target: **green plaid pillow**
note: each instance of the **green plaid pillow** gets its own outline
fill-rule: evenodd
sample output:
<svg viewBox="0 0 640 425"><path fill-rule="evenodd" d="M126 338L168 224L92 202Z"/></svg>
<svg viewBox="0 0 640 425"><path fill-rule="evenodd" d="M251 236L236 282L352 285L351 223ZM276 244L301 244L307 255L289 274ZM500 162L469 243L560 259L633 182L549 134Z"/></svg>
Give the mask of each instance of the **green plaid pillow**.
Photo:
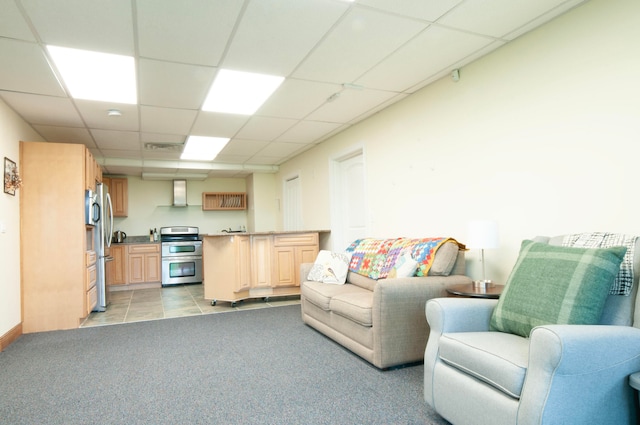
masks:
<svg viewBox="0 0 640 425"><path fill-rule="evenodd" d="M603 249L554 246L525 239L522 243L519 256L492 315L489 329L528 337L532 327L547 324L598 324L611 285L619 270L626 248L621 246Z"/></svg>

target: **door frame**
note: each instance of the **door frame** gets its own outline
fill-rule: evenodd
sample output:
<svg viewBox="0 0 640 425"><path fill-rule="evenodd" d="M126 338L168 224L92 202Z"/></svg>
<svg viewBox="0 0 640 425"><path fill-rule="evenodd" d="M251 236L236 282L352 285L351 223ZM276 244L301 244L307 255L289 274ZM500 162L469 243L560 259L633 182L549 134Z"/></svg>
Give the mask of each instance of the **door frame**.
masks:
<svg viewBox="0 0 640 425"><path fill-rule="evenodd" d="M344 196L342 189L346 183L342 174L341 163L357 156L362 156L362 167L363 173L362 178L365 191L363 195L365 206L365 216L364 220L365 224L366 234L370 234L370 214L368 206L367 186L366 157L364 145L359 144L350 147L329 158L330 184L330 203L332 206L330 213L331 225L331 243L334 251L341 251L345 249L348 243L353 242L345 240L345 228L343 209L345 205L342 198Z"/></svg>

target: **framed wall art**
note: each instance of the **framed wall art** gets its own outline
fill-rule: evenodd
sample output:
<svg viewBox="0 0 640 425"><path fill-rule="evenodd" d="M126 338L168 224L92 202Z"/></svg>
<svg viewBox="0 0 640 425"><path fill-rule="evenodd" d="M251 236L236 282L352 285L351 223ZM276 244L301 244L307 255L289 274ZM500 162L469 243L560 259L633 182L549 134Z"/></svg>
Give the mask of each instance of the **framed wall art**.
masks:
<svg viewBox="0 0 640 425"><path fill-rule="evenodd" d="M4 159L4 193L14 196L16 191L19 187L20 183L20 179L18 173L17 167L15 162L6 157Z"/></svg>

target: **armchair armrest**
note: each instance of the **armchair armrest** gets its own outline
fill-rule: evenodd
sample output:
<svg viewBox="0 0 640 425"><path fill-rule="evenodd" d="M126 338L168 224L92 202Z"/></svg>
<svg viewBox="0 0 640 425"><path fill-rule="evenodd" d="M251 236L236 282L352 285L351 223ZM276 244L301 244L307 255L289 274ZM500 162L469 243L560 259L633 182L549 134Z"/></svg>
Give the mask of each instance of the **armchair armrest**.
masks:
<svg viewBox="0 0 640 425"><path fill-rule="evenodd" d="M626 326L580 325L547 325L533 328L530 338L529 362L518 415L518 423L544 423L552 418L555 423L628 423L628 414L634 410L633 392L628 385L628 375L640 370L640 329Z"/></svg>
<svg viewBox="0 0 640 425"><path fill-rule="evenodd" d="M498 300L492 299L447 298L437 298L427 301L425 308L425 313L432 332L438 334L456 332L480 332L489 330L489 323L493 310L497 304Z"/></svg>
<svg viewBox="0 0 640 425"><path fill-rule="evenodd" d="M299 274L300 281L299 283L301 284L308 279L307 278L307 277L314 263L301 263L300 268L300 276Z"/></svg>

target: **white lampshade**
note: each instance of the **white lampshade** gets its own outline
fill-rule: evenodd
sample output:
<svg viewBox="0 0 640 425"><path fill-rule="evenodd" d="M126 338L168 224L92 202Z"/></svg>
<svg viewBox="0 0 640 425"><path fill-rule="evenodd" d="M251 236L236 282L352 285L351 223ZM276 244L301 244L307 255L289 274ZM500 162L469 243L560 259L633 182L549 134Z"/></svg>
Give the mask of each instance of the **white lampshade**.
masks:
<svg viewBox="0 0 640 425"><path fill-rule="evenodd" d="M490 220L474 220L469 223L468 228L468 233L466 243L467 248L472 249L489 249L498 248L499 244L498 237L498 227L497 222Z"/></svg>

